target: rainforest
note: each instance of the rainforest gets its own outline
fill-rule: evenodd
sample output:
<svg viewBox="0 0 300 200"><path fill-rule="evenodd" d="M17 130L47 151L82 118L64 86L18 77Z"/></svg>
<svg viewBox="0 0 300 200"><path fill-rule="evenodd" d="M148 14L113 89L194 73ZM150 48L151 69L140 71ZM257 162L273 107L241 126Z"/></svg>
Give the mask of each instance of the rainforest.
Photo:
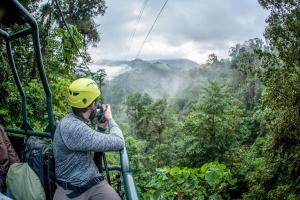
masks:
<svg viewBox="0 0 300 200"><path fill-rule="evenodd" d="M300 200L300 2L296 0L258 0L259 5L268 12L264 34L264 38L251 38L228 49L228 58L220 58L214 53L209 54L206 60L201 64L189 59L155 59L107 60L97 64L106 68L91 68L92 59L87 48L101 41L100 35L93 18L97 15L104 15L108 8L104 0L61 0L60 3L68 25L67 30L54 1L37 1L21 0L22 4L33 14L39 25L41 49L46 73L53 96L54 115L57 122L70 111L67 99L69 84L78 77L89 77L95 80L101 89L101 102L111 104L114 118L118 123L124 135L132 173L141 199L167 199L220 200L224 199L265 200ZM45 97L34 60L30 38L26 37L13 42L15 60L28 102L28 117L34 130L44 130L48 124L45 106ZM21 107L21 100L10 69L4 42L0 39L0 61L1 65L0 82L0 122L3 126L18 127L22 126ZM118 165L118 153L107 153L108 164ZM110 78L106 70L123 67L124 71ZM1 27L9 31L20 31L23 26ZM0 10L0 19L4 11Z"/></svg>

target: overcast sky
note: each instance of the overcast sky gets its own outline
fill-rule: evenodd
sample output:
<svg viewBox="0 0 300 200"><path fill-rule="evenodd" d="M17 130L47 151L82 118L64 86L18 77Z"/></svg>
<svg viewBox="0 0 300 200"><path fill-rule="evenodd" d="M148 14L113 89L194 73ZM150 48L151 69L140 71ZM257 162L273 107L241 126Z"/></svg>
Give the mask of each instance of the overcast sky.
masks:
<svg viewBox="0 0 300 200"><path fill-rule="evenodd" d="M143 48L139 58L149 60L163 58L187 58L195 61L199 63L204 63L209 53L214 53L220 58L228 58L228 49L236 44L256 37L263 38L263 33L266 25L265 20L268 14L267 11L262 9L256 0L169 0L167 4ZM126 59L130 60L136 58L138 52L152 24L165 0L149 0L144 11L139 24L137 25L137 19L144 0L105 0L108 7L104 16L100 16L95 19L97 24L101 24L99 28L101 36L101 41L96 48L90 48L89 51L94 61L100 61L104 59L121 60ZM136 26L136 34L132 41L129 41L130 36L134 30Z"/></svg>

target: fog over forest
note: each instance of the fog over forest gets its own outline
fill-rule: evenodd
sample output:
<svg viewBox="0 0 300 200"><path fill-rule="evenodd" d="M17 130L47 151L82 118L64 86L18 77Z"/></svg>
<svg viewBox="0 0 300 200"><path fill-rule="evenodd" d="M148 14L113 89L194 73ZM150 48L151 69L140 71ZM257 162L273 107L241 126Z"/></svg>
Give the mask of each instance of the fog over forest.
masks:
<svg viewBox="0 0 300 200"><path fill-rule="evenodd" d="M182 94L184 90L188 90L196 86L199 86L203 88L208 85L208 81L225 81L226 77L232 72L230 68L230 63L229 59L222 59L220 60L216 57L214 62L208 61L213 63L200 64L188 59L171 59L145 60L137 59L129 61L116 61L108 60L96 63L97 64L91 66L91 70L104 69L107 75L106 76L103 88L103 94L107 102L116 102L120 103L124 97L136 92L147 93L156 98L160 98L165 97L169 99L173 99L178 95ZM116 101L117 98L120 101Z"/></svg>

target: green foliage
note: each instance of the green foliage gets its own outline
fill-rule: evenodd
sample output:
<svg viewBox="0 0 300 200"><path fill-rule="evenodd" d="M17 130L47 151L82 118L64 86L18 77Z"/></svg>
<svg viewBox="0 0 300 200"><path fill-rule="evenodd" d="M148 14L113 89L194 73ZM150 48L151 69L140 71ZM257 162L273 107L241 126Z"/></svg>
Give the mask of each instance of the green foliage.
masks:
<svg viewBox="0 0 300 200"><path fill-rule="evenodd" d="M248 110L253 110L258 101L260 97L261 89L261 84L257 76L257 71L260 67L261 61L257 52L263 50L263 43L261 39L255 38L256 39L251 39L247 41L242 45L238 44L234 47L231 48L229 55L232 57L231 66L234 70L233 77L231 81L230 88L232 92L236 98L240 99L244 106Z"/></svg>
<svg viewBox="0 0 300 200"><path fill-rule="evenodd" d="M51 86L51 90L53 94L53 98L54 110L55 113L57 118L60 119L68 112L69 112L70 108L68 105L67 99L68 95L68 88L71 82L69 79L60 77L58 77L53 80L52 80L50 84Z"/></svg>
<svg viewBox="0 0 300 200"><path fill-rule="evenodd" d="M147 94L143 95L139 93L134 94L129 96L125 99L126 111L129 121L133 128L133 131L139 139L145 140L149 143L148 150L149 153L156 145L160 145L164 143L168 139L164 136L168 132L168 128L175 126L176 120L174 113L172 109L168 104L166 99L162 99L154 100Z"/></svg>
<svg viewBox="0 0 300 200"><path fill-rule="evenodd" d="M262 69L261 78L267 89L264 92L264 105L272 110L274 118L270 125L274 132L274 147L277 149L281 147L290 148L299 143L300 109L300 91L299 86L300 78L299 63L300 57L299 51L300 37L299 31L300 23L300 19L299 15L300 9L299 1L291 0L282 2L282 1L259 0L260 4L265 8L271 11L270 15L267 20L268 24L266 31L266 37L269 41L272 49L275 49L277 53L274 55L268 52L262 55L264 62L265 71Z"/></svg>
<svg viewBox="0 0 300 200"><path fill-rule="evenodd" d="M93 0L89 1L81 0L65 0L63 1L62 2L62 10L66 18L66 21L71 24L77 27L77 28L84 37L83 44L84 45L86 46L92 43L93 44L100 41L100 36L97 30L97 26L99 26L95 23L94 18L98 15L104 15L106 8L105 1L103 0ZM60 27L62 28L61 19L58 14L58 10L55 10L55 15L59 18L58 22L60 23Z"/></svg>
<svg viewBox="0 0 300 200"><path fill-rule="evenodd" d="M149 155L147 158L145 152L146 141L136 139L135 137L129 135L129 136L126 137L126 145L128 146L128 150L130 153L131 168L138 174L143 173L149 163Z"/></svg>
<svg viewBox="0 0 300 200"><path fill-rule="evenodd" d="M129 96L125 99L126 111L129 121L130 122L132 126L136 136L141 139L146 139L146 136L144 130L145 129L143 126L147 125L148 122L143 120L146 118L142 118L146 113L146 106L150 105L153 101L153 99L147 94L143 95L139 93L135 93L135 94Z"/></svg>
<svg viewBox="0 0 300 200"><path fill-rule="evenodd" d="M209 87L204 89L203 99L201 103L195 105L185 120L182 131L186 137L184 148L185 148L185 153L183 157L187 160L185 161L193 166L197 166L202 163L217 160L224 161L223 154L234 145L238 137L242 137L239 134L242 124L243 116L242 111L238 106L238 101L224 91L224 86L215 82L211 82Z"/></svg>
<svg viewBox="0 0 300 200"><path fill-rule="evenodd" d="M49 46L46 53L48 53L56 56L49 59L51 60L46 61L45 65L49 64L47 63L52 61L51 66L52 67L56 67L55 73L67 74L71 72L75 72L76 69L80 69L80 66L78 64L79 60L78 59L79 56L77 51L71 39L68 34L67 30L62 28L57 27L50 31L49 30L50 37L49 35L48 40L47 42ZM84 37L80 34L75 26L69 26L70 31L73 37L76 44L79 48L83 48L81 42L83 38Z"/></svg>
<svg viewBox="0 0 300 200"><path fill-rule="evenodd" d="M219 62L217 56L213 53L214 54L209 54L208 59L206 62L208 62L206 63L213 65L211 64L215 64Z"/></svg>
<svg viewBox="0 0 300 200"><path fill-rule="evenodd" d="M250 180L259 184L255 187L251 187L249 195L256 194L252 190L266 186L261 191L261 198L276 199L285 199L299 197L299 179L293 177L299 177L300 172L299 167L300 163L299 148L300 139L299 135L300 119L300 95L299 85L300 75L299 68L300 64L299 59L300 33L299 35L300 20L299 16L300 6L299 1L292 0L284 1L259 0L260 4L271 12L267 20L268 26L266 29L265 35L270 45L270 51L260 53L263 61L263 68L260 73L260 78L266 87L263 92L262 101L263 107L270 111L267 125L270 131L269 135L271 146L271 151L264 154L265 159L269 165L273 166L269 177L262 180L257 176ZM266 172L261 173L266 174Z"/></svg>
<svg viewBox="0 0 300 200"><path fill-rule="evenodd" d="M181 169L177 167L166 167L162 169L157 169L154 177L146 186L147 192L143 193L143 199L172 199L176 198L181 199L220 199L227 198L226 194L229 190L233 189L236 183L236 179L232 176L231 171L227 169L225 165L217 162L207 163L202 166L201 169L195 168L186 168Z"/></svg>
<svg viewBox="0 0 300 200"><path fill-rule="evenodd" d="M189 189L185 188L184 174L188 174L187 170L175 167L171 168L160 169L154 177L151 172L146 171L138 179L139 185L145 199L172 199L182 193L176 193L183 188L187 190L195 188L195 182L201 186L197 191L197 199L218 199L222 198L235 199L299 199L300 151L299 145L300 115L300 91L299 50L300 34L299 1L291 0L284 1L276 0L259 0L260 4L265 8L270 10L270 15L267 21L268 25L265 34L269 46L264 46L261 39L252 39L241 45L237 45L231 49L230 54L232 58L230 62L232 71L227 75L229 85L223 86L214 82L205 88L202 96L200 95L202 91L200 85L206 85L204 80L192 82L187 92L180 94L182 98L175 102L180 110L179 120L183 121L183 125L179 124L179 128L171 128L170 132L178 133L169 143L173 151L168 154L177 165L197 167L203 164L201 175L185 176L189 178ZM219 193L217 185L225 179L221 179L222 167L203 163L216 160L224 161L238 179L234 179L232 184L237 187L229 192ZM209 81L210 75L207 69L213 65L219 66L221 62L212 53L205 68L191 71L193 79L197 80L199 74L206 74ZM144 107L141 101L134 101L139 103L140 113L146 113L149 105L153 104L154 100L150 100ZM184 193L184 198L193 199L194 192ZM147 130L153 128L145 122L140 130ZM241 109L238 99L241 103L245 110ZM218 67L213 69L217 73ZM136 125L132 119L131 124ZM232 175L228 177L229 181Z"/></svg>
<svg viewBox="0 0 300 200"><path fill-rule="evenodd" d="M54 111L57 120L61 118L71 109L67 105L67 88L71 81L82 76L95 78L98 84L103 84L103 80L106 74L101 71L94 73L90 72L90 70L85 68L79 63L78 54L66 30L57 26L53 21L51 13L51 5L42 6L43 12L39 13L38 2L27 2L28 6L36 16L40 27L41 37L41 42L44 65L50 87L53 95ZM27 109L29 122L35 130L42 130L47 126L47 122L45 94L41 83L39 80L39 76L33 53L33 48L31 38L27 37L13 42L13 49L16 65L23 88L27 98ZM0 54L0 60L2 67L0 86L1 91L0 110L0 123L9 127L20 127L22 123L21 110L21 98L13 80L12 73L7 61L7 57L4 43L1 43ZM82 41L85 37L78 31L78 27L70 25L69 27L72 34L78 47L82 50L83 46ZM17 31L25 27L18 26L10 28L13 31Z"/></svg>
<svg viewBox="0 0 300 200"><path fill-rule="evenodd" d="M124 133L132 169L143 199L268 199L273 200L281 199L294 200L299 199L300 178L300 133L300 49L300 4L298 0L259 0L260 4L270 11L265 34L268 46L264 45L261 39L251 39L230 49L231 60L219 60L215 54L210 54L206 64L185 73L184 78L191 80L176 94L176 100L170 101L166 98L156 99L147 94L136 93L129 95L133 91L143 91L143 84L130 88L112 85L108 95L109 104L113 104L114 115L124 121L120 125ZM78 53L63 26L56 9L53 4L44 2L40 8L38 2L23 1L37 18L41 32L42 53L46 72L53 95L54 111L57 119L62 118L69 110L67 103L67 88L71 81L82 76L91 77L96 80L99 86L103 85L106 74L103 70L92 73L80 63ZM47 125L45 95L38 75L30 37L13 42L14 55L28 104L27 108L29 121L35 130L43 130ZM80 1L63 0L61 4L72 34L77 45L87 58L87 46L100 40L93 17L104 12L106 8L104 0ZM9 127L22 127L21 109L21 100L9 67L5 50L5 44L1 42L0 55L1 68L0 81L0 123ZM165 79L167 68L159 63L153 65L135 59L134 63L147 68L149 74L159 78L155 80ZM109 153L107 157L110 164L118 164L118 155ZM140 71L136 69L136 74L132 75L132 81L136 78ZM11 31L19 30L23 27L12 27ZM160 90L160 85L152 87ZM119 83L123 84L124 79L120 79ZM116 108L120 116L115 115ZM121 104L123 96L127 96Z"/></svg>
<svg viewBox="0 0 300 200"><path fill-rule="evenodd" d="M278 0L257 0L264 8L269 10L270 14L267 20L268 25L265 32L265 36L269 41L272 48L276 49L278 53L280 58L286 63L288 68L298 68L300 64L300 53L299 55L300 47L300 35L299 31L300 27L300 2L297 0L284 0L286 1Z"/></svg>

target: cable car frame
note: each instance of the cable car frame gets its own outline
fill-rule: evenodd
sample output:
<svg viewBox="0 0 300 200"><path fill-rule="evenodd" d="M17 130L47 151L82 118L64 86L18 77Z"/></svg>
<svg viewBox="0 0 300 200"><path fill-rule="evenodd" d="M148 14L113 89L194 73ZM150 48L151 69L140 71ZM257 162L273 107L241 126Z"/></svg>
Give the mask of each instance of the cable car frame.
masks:
<svg viewBox="0 0 300 200"><path fill-rule="evenodd" d="M13 33L10 33L0 28L0 37L5 40L6 50L9 63L21 100L22 125L20 129L8 127L4 127L5 132L29 136L35 136L53 139L53 136L56 129L53 108L52 95L45 72L42 57L40 45L39 30L36 20L20 2L16 0L0 0L0 9L5 12L0 18L0 23L7 26L17 23L18 24L27 24L29 27ZM39 75L46 97L46 101L48 120L48 125L45 131L34 131L30 125L27 114L27 107L26 96L21 83L16 66L12 50L12 41L29 35L33 36L32 37L34 53ZM119 171L122 175L126 199L131 200L138 200L139 196L135 184L129 165L129 162L126 147L123 150L119 151L120 161L120 166L104 166L104 170L109 171Z"/></svg>

